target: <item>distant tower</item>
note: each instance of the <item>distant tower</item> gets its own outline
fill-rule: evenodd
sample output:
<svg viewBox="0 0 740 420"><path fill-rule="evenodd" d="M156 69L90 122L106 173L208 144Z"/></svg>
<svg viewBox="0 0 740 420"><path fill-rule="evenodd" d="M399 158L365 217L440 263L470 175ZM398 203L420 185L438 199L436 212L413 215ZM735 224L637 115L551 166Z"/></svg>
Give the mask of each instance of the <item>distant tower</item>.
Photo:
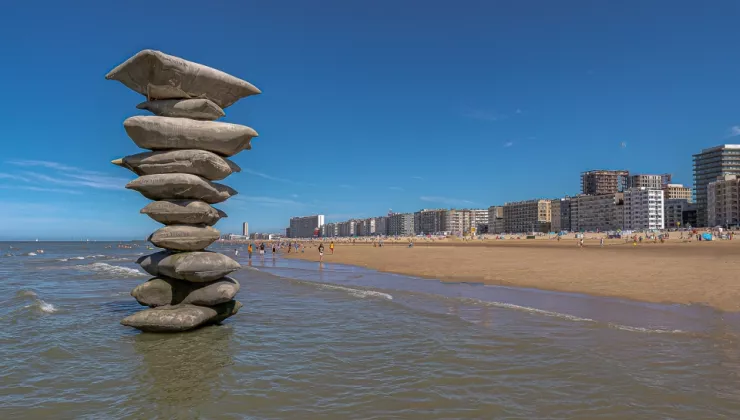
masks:
<svg viewBox="0 0 740 420"><path fill-rule="evenodd" d="M243 224L243 228L242 235L248 237L249 235L248 222L244 222Z"/></svg>

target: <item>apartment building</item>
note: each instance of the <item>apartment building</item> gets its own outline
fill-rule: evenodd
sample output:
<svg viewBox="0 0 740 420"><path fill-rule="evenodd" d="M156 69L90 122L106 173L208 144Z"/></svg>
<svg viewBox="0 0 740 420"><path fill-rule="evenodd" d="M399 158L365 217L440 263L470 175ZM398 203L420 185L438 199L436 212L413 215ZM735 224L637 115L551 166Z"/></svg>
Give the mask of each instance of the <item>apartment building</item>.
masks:
<svg viewBox="0 0 740 420"><path fill-rule="evenodd" d="M491 206L488 210L488 219L489 225L488 232L498 234L505 232L504 206Z"/></svg>
<svg viewBox="0 0 740 420"><path fill-rule="evenodd" d="M377 235L384 236L388 234L388 217L386 216L382 216L373 218L374 220L375 226L375 230L374 235Z"/></svg>
<svg viewBox="0 0 740 420"><path fill-rule="evenodd" d="M662 189L666 184L670 183L672 176L669 174L656 175L650 174L636 174L628 176L627 188L637 188L658 189Z"/></svg>
<svg viewBox="0 0 740 420"><path fill-rule="evenodd" d="M413 213L394 213L388 216L388 235L397 236L407 236L414 235L414 217Z"/></svg>
<svg viewBox="0 0 740 420"><path fill-rule="evenodd" d="M684 220L685 219L684 215L693 210L695 212L696 208L695 204L686 199L665 199L665 189L664 192L664 224L666 229L674 229L689 226Z"/></svg>
<svg viewBox="0 0 740 420"><path fill-rule="evenodd" d="M664 220L664 205L663 190L658 190L643 188L632 188L624 193L624 229L633 231L640 230L651 230L664 229L665 225Z"/></svg>
<svg viewBox="0 0 740 420"><path fill-rule="evenodd" d="M290 219L290 223L289 226L291 238L308 238L313 237L315 230L324 224L324 215L312 215L310 216L294 217ZM286 235L288 232L286 229Z"/></svg>
<svg viewBox="0 0 740 420"><path fill-rule="evenodd" d="M513 233L536 232L549 232L551 223L551 200L536 199L524 201L505 203L504 208L505 231Z"/></svg>
<svg viewBox="0 0 740 420"><path fill-rule="evenodd" d="M322 233L322 237L335 237L339 236L339 227L337 223L328 223L324 225L323 224L321 235Z"/></svg>
<svg viewBox="0 0 740 420"><path fill-rule="evenodd" d="M470 229L475 228L478 234L487 232L489 227L488 210L486 209L470 209L470 227L467 231L473 231Z"/></svg>
<svg viewBox="0 0 740 420"><path fill-rule="evenodd" d="M416 234L430 234L442 232L446 230L444 224L447 210L443 209L423 209L414 213L414 226Z"/></svg>
<svg viewBox="0 0 740 420"><path fill-rule="evenodd" d="M725 175L708 184L707 191L707 215L709 227L720 226L736 226L740 224L740 178L736 175Z"/></svg>
<svg viewBox="0 0 740 420"><path fill-rule="evenodd" d="M448 231L454 235L463 235L469 232L471 224L471 214L470 210L464 209L462 210L452 209L446 211L444 221L444 230Z"/></svg>
<svg viewBox="0 0 740 420"><path fill-rule="evenodd" d="M353 219L342 222L337 222L338 228L338 236L345 237L352 237L357 235L357 221Z"/></svg>
<svg viewBox="0 0 740 420"><path fill-rule="evenodd" d="M664 185L663 189L664 193L664 200L669 200L680 199L687 200L691 203L693 201L692 196L692 189L681 184L669 184Z"/></svg>
<svg viewBox="0 0 740 420"><path fill-rule="evenodd" d="M612 194L624 191L627 186L629 175L629 171L625 170L593 170L581 173L581 193L587 195L597 195Z"/></svg>
<svg viewBox="0 0 740 420"><path fill-rule="evenodd" d="M565 197L563 198L551 200L551 231L556 232L567 231L571 230L571 197Z"/></svg>
<svg viewBox="0 0 740 420"><path fill-rule="evenodd" d="M698 226L709 226L707 192L708 184L726 175L740 175L740 145L734 144L726 144L710 148L704 149L698 154L693 155L694 192L697 205L697 220Z"/></svg>
<svg viewBox="0 0 740 420"><path fill-rule="evenodd" d="M242 231L242 235L248 237L249 235L249 227L248 222L243 222Z"/></svg>
<svg viewBox="0 0 740 420"><path fill-rule="evenodd" d="M570 208L571 226L571 231L614 231L623 228L623 211L621 206L623 201L623 193L610 193L612 194L590 195L580 195L571 198Z"/></svg>

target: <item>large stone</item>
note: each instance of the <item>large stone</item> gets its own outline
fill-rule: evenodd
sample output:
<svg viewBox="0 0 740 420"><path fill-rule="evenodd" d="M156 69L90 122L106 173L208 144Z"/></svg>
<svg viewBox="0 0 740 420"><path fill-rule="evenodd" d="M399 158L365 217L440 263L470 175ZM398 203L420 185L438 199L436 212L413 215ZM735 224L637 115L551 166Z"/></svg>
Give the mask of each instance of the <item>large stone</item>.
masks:
<svg viewBox="0 0 740 420"><path fill-rule="evenodd" d="M202 120L215 120L224 116L225 114L222 108L210 100L206 99L172 99L168 100L161 100L149 101L138 104L136 108L147 110L158 116L182 118L188 118Z"/></svg>
<svg viewBox="0 0 740 420"><path fill-rule="evenodd" d="M172 250L183 251L200 251L206 248L220 238L220 232L216 229L208 226L186 225L170 225L159 229L150 235L148 239L151 243L158 247Z"/></svg>
<svg viewBox="0 0 740 420"><path fill-rule="evenodd" d="M202 224L210 226L227 216L223 211L216 209L203 201L193 200L163 200L150 203L139 212L147 215L154 220L165 225L180 224Z"/></svg>
<svg viewBox="0 0 740 420"><path fill-rule="evenodd" d="M135 116L124 120L124 127L127 133L137 146L145 149L156 150L179 149L199 149L211 151L227 157L234 155L242 151L251 149L251 139L258 136L257 132L251 128L243 125L212 121L203 121L181 118L150 116Z"/></svg>
<svg viewBox="0 0 740 420"><path fill-rule="evenodd" d="M176 279L199 283L213 281L241 268L237 262L225 255L213 252L189 252L175 253L168 251L163 251L140 257L137 261L146 272L154 276L164 276Z"/></svg>
<svg viewBox="0 0 740 420"><path fill-rule="evenodd" d="M227 318L237 313L242 306L240 302L233 300L211 307L184 304L165 306L143 310L127 317L120 321L122 325L133 327L145 332L180 332L194 329L204 325L220 323Z"/></svg>
<svg viewBox="0 0 740 420"><path fill-rule="evenodd" d="M211 204L222 202L237 194L235 190L225 185L214 183L196 175L186 174L157 174L153 175L145 175L133 180L126 185L126 188L135 190L141 193L145 197L153 200L176 199L192 199L201 200Z"/></svg>
<svg viewBox="0 0 740 420"><path fill-rule="evenodd" d="M241 168L230 160L208 151L192 149L148 152L128 156L111 162L128 169L139 175L147 175L171 173L183 173L201 176L209 180L221 180L235 172L240 172Z"/></svg>
<svg viewBox="0 0 740 420"><path fill-rule="evenodd" d="M204 306L212 306L227 302L234 298L240 287L239 283L234 279L226 277L207 283L195 283L163 277L155 277L146 282L139 285L132 290L131 294L141 305L153 307L182 304L192 304Z"/></svg>
<svg viewBox="0 0 740 420"><path fill-rule="evenodd" d="M223 72L204 65L192 62L154 50L143 50L127 60L109 72L105 78L109 80L118 80L126 86L150 99L167 99L206 98L211 100L222 108L226 108L242 98L261 93L259 89L247 82Z"/></svg>

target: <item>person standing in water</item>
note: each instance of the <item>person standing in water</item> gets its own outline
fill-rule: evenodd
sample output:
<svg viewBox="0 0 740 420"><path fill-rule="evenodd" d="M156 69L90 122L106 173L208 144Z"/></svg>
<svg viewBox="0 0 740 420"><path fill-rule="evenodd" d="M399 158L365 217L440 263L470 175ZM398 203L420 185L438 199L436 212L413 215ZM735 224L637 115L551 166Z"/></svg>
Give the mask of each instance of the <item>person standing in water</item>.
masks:
<svg viewBox="0 0 740 420"><path fill-rule="evenodd" d="M247 252L248 250L248 257L250 261L252 257L253 247L253 246L251 242L248 245Z"/></svg>
<svg viewBox="0 0 740 420"><path fill-rule="evenodd" d="M273 242L272 251L272 257L274 261L276 254L276 246Z"/></svg>
<svg viewBox="0 0 740 420"><path fill-rule="evenodd" d="M320 262L324 261L323 260L324 248L323 242L322 244L321 242L318 248L319 253L320 257Z"/></svg>

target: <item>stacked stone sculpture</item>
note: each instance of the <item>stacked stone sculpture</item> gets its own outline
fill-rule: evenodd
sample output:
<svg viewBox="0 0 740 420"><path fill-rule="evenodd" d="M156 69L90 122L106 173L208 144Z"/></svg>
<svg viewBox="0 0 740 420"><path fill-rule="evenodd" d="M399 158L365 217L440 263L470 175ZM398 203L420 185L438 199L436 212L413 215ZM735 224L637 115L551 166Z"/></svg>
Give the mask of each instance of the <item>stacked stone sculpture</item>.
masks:
<svg viewBox="0 0 740 420"><path fill-rule="evenodd" d="M240 268L239 264L228 256L204 250L221 236L212 226L227 214L210 205L222 202L238 193L228 186L213 182L223 179L241 169L227 158L251 147L251 139L258 135L253 129L245 126L214 121L226 114L222 110L244 97L261 93L259 89L247 82L212 68L152 50L143 50L106 74L106 79L119 81L148 99L136 107L151 112L155 116L133 116L123 122L126 132L136 145L148 151L112 161L140 176L125 186L153 201L140 211L165 226L151 234L148 240L163 251L142 257L137 261L145 271L155 277L133 289L131 295L142 305L151 307L124 318L120 323L143 331L164 332L179 332L217 323L237 313L242 304L233 299L240 288L238 281L226 276Z"/></svg>

